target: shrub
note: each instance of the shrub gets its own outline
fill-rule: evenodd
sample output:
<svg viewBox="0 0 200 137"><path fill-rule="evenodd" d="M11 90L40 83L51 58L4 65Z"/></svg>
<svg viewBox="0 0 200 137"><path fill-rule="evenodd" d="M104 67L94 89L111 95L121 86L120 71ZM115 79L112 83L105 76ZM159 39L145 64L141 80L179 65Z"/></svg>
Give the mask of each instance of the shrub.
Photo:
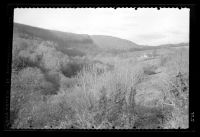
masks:
<svg viewBox="0 0 200 137"><path fill-rule="evenodd" d="M38 66L39 62L40 62L41 56L40 56L34 52L36 47L39 42L40 41L34 40L27 40L20 38L14 38L13 43L12 61L12 68L18 71L28 66L30 67L37 66Z"/></svg>
<svg viewBox="0 0 200 137"><path fill-rule="evenodd" d="M44 41L45 42L43 42L36 47L34 51L38 56L42 56L42 58L40 64L41 67L46 69L47 70L55 70L59 71L62 66L62 65L66 65L69 61L69 59L67 55L65 55L61 52L56 50L55 46L57 46L53 43Z"/></svg>
<svg viewBox="0 0 200 137"><path fill-rule="evenodd" d="M70 78L75 76L78 72L80 72L83 67L83 64L79 63L81 64L75 62L71 62L65 65L62 65L61 70L61 71L65 76Z"/></svg>
<svg viewBox="0 0 200 137"><path fill-rule="evenodd" d="M66 93L60 93L53 98L52 103L60 103L58 104L62 105L62 109L65 113L64 112L65 116L64 118L60 123L60 124L65 124L57 127L63 128L73 126L77 128L86 128L90 127L90 123L92 123L91 117L93 112L89 111L89 105L88 98L80 89L76 88L71 92Z"/></svg>
<svg viewBox="0 0 200 137"><path fill-rule="evenodd" d="M127 60L116 63L111 71L97 64L82 65L85 63L61 62L61 70L50 67L51 69L44 70L45 74L42 74L40 70L36 68L27 68L22 70L13 77L16 86L13 86L17 92L12 94L16 100L12 100L13 109L17 101L16 95L22 90L22 92L18 95L27 93L24 101L22 101L18 111L18 118L15 122L18 127L26 128L32 126L32 128L71 128L71 126L84 129L93 128L99 129L106 128L133 128L134 125L137 128L163 128L180 126L185 128L185 123L180 121L187 119L187 114L189 82L187 69L183 68L176 73L175 71L168 72L163 72L150 81L143 81L146 76L151 78L151 76L144 75L146 74L150 75L157 67L156 65L136 62L129 64ZM162 92L154 105L145 106L140 104L136 104L135 99L136 94L140 91L137 89L141 86L146 84L146 82L149 82L149 86L161 92ZM167 60L163 66L168 67L166 71L170 70L174 67L178 68L181 66L186 68L187 61L179 60L185 55L179 54L173 54L173 56L178 56L178 58L173 60ZM50 89L54 87L57 92L53 96ZM63 57L59 56L58 61L62 60ZM44 94L47 99L43 101ZM168 66L171 62L173 66ZM144 86L149 90L148 87Z"/></svg>
<svg viewBox="0 0 200 137"><path fill-rule="evenodd" d="M57 93L59 89L59 85L56 84L49 81L44 80L41 84L42 85L41 88L41 94L46 96L47 95L52 95L57 94Z"/></svg>
<svg viewBox="0 0 200 137"><path fill-rule="evenodd" d="M33 86L33 89L36 88L40 87L41 82L44 80L44 76L40 70L41 69L36 68L28 67L20 71L18 77L19 75L19 80L18 80L21 84L22 86L28 88L32 88Z"/></svg>
<svg viewBox="0 0 200 137"><path fill-rule="evenodd" d="M27 58L19 56L20 57L18 57L14 59L13 58L12 67L13 70L18 72L19 71L27 67L38 67L39 66L39 62L40 58L39 60L40 57L38 57L34 60L32 60L29 58Z"/></svg>
<svg viewBox="0 0 200 137"><path fill-rule="evenodd" d="M147 107L139 105L137 107L136 105L135 112L137 116L137 119L135 121L135 127L141 129L139 128L146 129L164 128L163 126L167 121L173 111L174 108L172 106L168 105L161 105L160 103L160 105L153 107Z"/></svg>
<svg viewBox="0 0 200 137"><path fill-rule="evenodd" d="M67 89L74 88L76 86L77 86L78 83L76 82L79 81L75 78L68 78L63 75L62 77L61 75L60 84L60 89L65 90L69 90Z"/></svg>
<svg viewBox="0 0 200 137"><path fill-rule="evenodd" d="M128 126L124 122L124 118L129 123L133 125L133 116L134 112L132 108L134 108L134 100L135 92L134 88L138 83L142 81L143 77L143 70L140 69L140 66L135 66L134 69L130 66L127 66L127 69L124 69L124 67L118 66L112 71L106 71L102 74L98 76L98 70L93 64L92 66L88 66L83 69L77 76L78 82L83 95L77 94L81 97L76 97L77 99L84 96L84 104L82 101L78 103L79 105L88 104L82 107L81 107L88 116L89 113L90 121L86 120L82 115L83 121L87 121L87 125L93 125L97 128L103 128L102 124L109 123L109 125L123 127ZM74 94L74 92L71 93Z"/></svg>
<svg viewBox="0 0 200 137"><path fill-rule="evenodd" d="M173 107L173 109L171 113L171 116L167 118L169 119L163 124L163 128L184 128L188 127L188 121L189 113L188 115L189 107L189 84L188 77L186 74L185 76L180 73L176 76L167 75L161 79L160 80L162 84L159 85L162 86L163 90L163 99L162 104L166 104Z"/></svg>
<svg viewBox="0 0 200 137"><path fill-rule="evenodd" d="M11 85L11 97L10 99L11 103L10 110L13 114L14 115L10 117L15 117L16 120L12 120L14 121L18 121L15 125L14 127L24 127L24 122L25 124L27 120L25 120L28 116L33 104L38 101L43 100L42 96L43 96L50 86L48 83L46 86L45 82L46 83L44 76L41 71L37 68L34 68L28 67L24 69L23 69L18 73L14 73L12 74ZM22 113L26 113L28 115L26 115Z"/></svg>
<svg viewBox="0 0 200 137"><path fill-rule="evenodd" d="M29 47L29 44L27 40L20 38L13 38L13 47L12 45L13 49L12 47L12 53L13 57L17 56L20 51L23 50L24 50Z"/></svg>
<svg viewBox="0 0 200 137"><path fill-rule="evenodd" d="M38 102L42 101L42 97L39 93L39 92L30 91L29 89L29 92L31 92L28 96L24 96L25 99L24 100L20 100L21 103L20 106L15 115L16 115L16 117L13 124L12 123L12 128L30 128L30 124L28 123L31 115L31 111L32 111L34 105L37 104L38 104ZM16 107L13 109L16 110Z"/></svg>
<svg viewBox="0 0 200 137"><path fill-rule="evenodd" d="M182 74L188 73L189 71L189 51L185 49L179 49L177 50L172 54L167 57L168 58L166 63L165 66L167 68L166 73L168 73L170 75L174 76L178 75L179 71Z"/></svg>
<svg viewBox="0 0 200 137"><path fill-rule="evenodd" d="M47 82L52 84L52 86L54 90L51 90L54 91L55 94L59 89L60 87L60 72L59 72L55 70L50 70L52 71L48 71L44 73L44 77Z"/></svg>
<svg viewBox="0 0 200 137"><path fill-rule="evenodd" d="M61 104L46 102L42 102L40 103L35 105L34 108L31 113L31 123L30 123L33 128L45 128L43 127L48 125L50 126L54 126L58 125L61 120L63 119L65 114L64 111L60 105Z"/></svg>

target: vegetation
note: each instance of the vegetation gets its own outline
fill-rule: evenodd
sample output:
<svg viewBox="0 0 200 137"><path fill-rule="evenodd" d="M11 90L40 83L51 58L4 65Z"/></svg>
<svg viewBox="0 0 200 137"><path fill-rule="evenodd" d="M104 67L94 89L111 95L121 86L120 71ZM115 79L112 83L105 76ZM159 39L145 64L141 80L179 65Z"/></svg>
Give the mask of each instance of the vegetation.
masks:
<svg viewBox="0 0 200 137"><path fill-rule="evenodd" d="M58 50L58 44L53 42L42 40L25 33L23 36L19 35L14 37L13 42L13 53L12 72L11 87L10 116L11 128L24 129L30 128L33 129L67 129L71 128L92 129L110 129L114 128L121 129L150 129L161 128L165 129L178 128L188 128L189 124L188 112L189 100L189 54L188 49L181 48L168 50L165 54L163 49L134 51L112 54L106 52L102 52L98 54L89 54L86 56L77 56L75 57ZM145 53L152 53L153 57L147 59L137 60Z"/></svg>

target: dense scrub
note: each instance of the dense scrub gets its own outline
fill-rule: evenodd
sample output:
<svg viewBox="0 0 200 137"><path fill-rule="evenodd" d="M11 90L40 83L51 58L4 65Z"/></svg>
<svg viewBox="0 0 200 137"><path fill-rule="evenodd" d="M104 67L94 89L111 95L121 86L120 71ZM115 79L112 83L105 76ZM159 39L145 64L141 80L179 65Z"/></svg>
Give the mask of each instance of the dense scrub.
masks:
<svg viewBox="0 0 200 137"><path fill-rule="evenodd" d="M184 49L180 49L169 54L161 55L157 55L158 51L152 53L156 54L156 58L141 61L137 61L136 57L125 56L124 59L117 56L112 56L99 59L97 57L92 60L83 59L82 57L71 57L56 49L56 44L51 42L34 40L14 40L13 49L13 56L12 71L10 111L12 128L56 128L61 129L72 128L91 128L100 129L104 128L108 129L111 128L130 129L135 128L139 129L160 128L188 128L188 109L189 103L188 99L189 91L189 55L188 51Z"/></svg>

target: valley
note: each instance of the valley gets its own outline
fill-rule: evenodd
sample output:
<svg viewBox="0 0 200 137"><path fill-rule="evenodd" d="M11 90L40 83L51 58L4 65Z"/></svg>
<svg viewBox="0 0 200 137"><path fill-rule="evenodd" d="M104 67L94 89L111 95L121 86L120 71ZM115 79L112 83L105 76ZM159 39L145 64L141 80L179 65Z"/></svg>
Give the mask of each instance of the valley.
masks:
<svg viewBox="0 0 200 137"><path fill-rule="evenodd" d="M125 39L110 36L79 34L43 29L22 24L14 23L13 30L12 61L11 96L10 98L11 128L18 129L110 129L114 128L119 129L155 129L159 128L163 129L188 128L189 124L189 116L188 112L189 100L189 43L171 44L156 46L152 46L140 45Z"/></svg>

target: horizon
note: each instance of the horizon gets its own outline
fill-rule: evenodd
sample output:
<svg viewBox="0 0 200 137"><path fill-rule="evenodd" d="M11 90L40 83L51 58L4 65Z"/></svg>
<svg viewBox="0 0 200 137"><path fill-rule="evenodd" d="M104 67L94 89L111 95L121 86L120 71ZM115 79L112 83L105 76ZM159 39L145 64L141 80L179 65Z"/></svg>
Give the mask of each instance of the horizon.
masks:
<svg viewBox="0 0 200 137"><path fill-rule="evenodd" d="M157 45L149 45L139 44L135 42L131 41L127 39L114 36L108 35L100 35L96 34L96 35L89 35L91 36L105 36L117 38L124 40L127 40L134 43L135 44L139 45L140 46L157 46L168 45L183 44L189 44L189 42L183 42L173 43L169 43ZM29 25L16 22L13 23L17 24L24 25L32 27L35 27L40 29L44 29L52 31L57 31L65 33L70 33L80 35L88 35L90 34L84 34L76 33L68 32L57 30L43 28L34 26L31 26Z"/></svg>
<svg viewBox="0 0 200 137"><path fill-rule="evenodd" d="M80 8L75 9L71 8L63 9L36 9L38 8L24 9L16 8L14 11L14 18L13 22L34 27L64 32L69 33L81 34L110 36L115 37L122 39L128 40L139 45L152 46L158 46L168 44L172 44L189 43L189 9L184 8L180 10L175 8L170 9L162 8L160 10L148 8L142 9L140 8L136 10L131 8L117 8L117 10L110 8L95 8L97 9L89 8L84 9ZM110 25L109 19L113 20ZM134 28L135 31L129 30ZM133 10L136 14L132 14ZM68 17L64 20L63 17ZM147 19L149 22L144 21ZM151 19L152 16L155 19ZM86 21L82 20L86 18ZM80 19L82 21L80 24ZM147 27L148 29L143 28ZM70 18L70 20L66 19Z"/></svg>

